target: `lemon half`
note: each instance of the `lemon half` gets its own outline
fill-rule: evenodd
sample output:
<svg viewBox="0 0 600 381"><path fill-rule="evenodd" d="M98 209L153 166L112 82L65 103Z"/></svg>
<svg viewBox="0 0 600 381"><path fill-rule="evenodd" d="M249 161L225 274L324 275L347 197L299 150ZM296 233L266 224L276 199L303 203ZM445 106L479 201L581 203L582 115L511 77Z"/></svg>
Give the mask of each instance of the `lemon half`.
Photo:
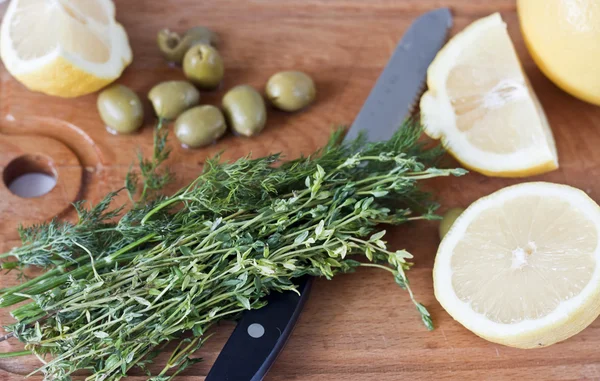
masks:
<svg viewBox="0 0 600 381"><path fill-rule="evenodd" d="M475 202L460 215L441 243L435 261L433 273L435 296L449 314L468 329L489 341L520 348L530 348L547 346L575 335L595 320L600 313L600 207L582 191L568 186L541 182L531 182L505 188Z"/></svg>
<svg viewBox="0 0 600 381"><path fill-rule="evenodd" d="M550 80L567 92L581 99L600 106L600 77L598 65L600 58L600 0L517 0L517 7L521 28L528 50L538 66Z"/></svg>
<svg viewBox="0 0 600 381"><path fill-rule="evenodd" d="M475 22L453 37L438 54L428 69L427 78L428 90L421 99L420 105L422 121L427 134L434 139L441 139L447 150L465 166L486 175L509 177L529 176L558 168L558 157L552 133L543 110L521 66L503 21L498 13Z"/></svg>
<svg viewBox="0 0 600 381"><path fill-rule="evenodd" d="M19 81L31 90L62 97L75 97L93 92L107 85L119 77L124 69L133 59L127 36L122 26L115 21L115 8L112 0L12 0L4 17L0 31L0 55L8 71Z"/></svg>

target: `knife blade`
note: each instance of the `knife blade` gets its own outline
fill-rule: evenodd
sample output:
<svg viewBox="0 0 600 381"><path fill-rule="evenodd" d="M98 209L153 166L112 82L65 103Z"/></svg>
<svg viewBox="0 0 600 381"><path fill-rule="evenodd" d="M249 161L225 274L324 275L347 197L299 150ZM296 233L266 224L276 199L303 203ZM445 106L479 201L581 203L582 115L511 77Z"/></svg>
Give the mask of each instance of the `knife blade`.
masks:
<svg viewBox="0 0 600 381"><path fill-rule="evenodd" d="M379 141L389 139L395 130L412 112L416 102L424 89L427 70L437 53L445 43L449 30L452 26L452 16L448 8L441 8L425 13L414 21L402 38L380 76L347 134L346 139L356 138L361 131L365 132L369 141Z"/></svg>
<svg viewBox="0 0 600 381"><path fill-rule="evenodd" d="M452 23L452 16L448 8L441 8L423 14L413 22L398 44L391 58L381 74L346 136L346 140L356 138L362 130L369 141L377 141L389 139L411 112L424 86L427 68L445 42ZM290 335L309 294L312 278L304 277L298 283L299 295L292 292L272 294L267 298L268 304L260 309L245 312L212 367L205 381L258 381L262 380L284 346Z"/></svg>

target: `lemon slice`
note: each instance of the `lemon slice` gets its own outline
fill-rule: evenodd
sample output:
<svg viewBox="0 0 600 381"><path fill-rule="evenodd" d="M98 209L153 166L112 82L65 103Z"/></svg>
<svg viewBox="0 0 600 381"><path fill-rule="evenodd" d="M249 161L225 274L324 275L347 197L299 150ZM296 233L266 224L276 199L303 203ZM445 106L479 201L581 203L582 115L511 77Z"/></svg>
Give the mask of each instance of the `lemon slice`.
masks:
<svg viewBox="0 0 600 381"><path fill-rule="evenodd" d="M0 55L8 71L19 81L31 90L63 97L74 97L93 92L114 81L132 60L132 55L127 36L122 26L115 21L115 8L112 0L12 0L4 17L0 31Z"/></svg>
<svg viewBox="0 0 600 381"><path fill-rule="evenodd" d="M439 247L433 271L434 287L436 298L451 316L474 333L490 341L519 348L530 348L547 346L575 335L595 320L600 313L600 207L582 191L568 186L541 182L531 182L505 188L477 201L458 217Z"/></svg>
<svg viewBox="0 0 600 381"><path fill-rule="evenodd" d="M450 153L466 167L487 175L509 177L529 176L558 168L558 160L553 136L542 108L523 71L503 21L498 13L476 21L452 38L438 54L428 69L427 78L428 90L420 100L421 115L426 134L435 139L440 139Z"/></svg>

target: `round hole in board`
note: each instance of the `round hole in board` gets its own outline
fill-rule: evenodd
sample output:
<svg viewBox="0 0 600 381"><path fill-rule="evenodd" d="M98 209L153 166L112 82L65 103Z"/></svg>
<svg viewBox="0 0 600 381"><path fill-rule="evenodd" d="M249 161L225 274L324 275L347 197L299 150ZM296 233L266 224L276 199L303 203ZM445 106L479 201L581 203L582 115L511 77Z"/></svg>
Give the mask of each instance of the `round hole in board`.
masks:
<svg viewBox="0 0 600 381"><path fill-rule="evenodd" d="M254 324L249 325L247 331L249 335L253 338L260 338L264 335L265 331L265 329L262 325L257 323L252 323Z"/></svg>
<svg viewBox="0 0 600 381"><path fill-rule="evenodd" d="M40 197L48 193L55 187L57 180L57 173L55 169L51 158L41 154L27 154L14 159L3 169L3 181L7 188L14 194L23 198L33 198Z"/></svg>

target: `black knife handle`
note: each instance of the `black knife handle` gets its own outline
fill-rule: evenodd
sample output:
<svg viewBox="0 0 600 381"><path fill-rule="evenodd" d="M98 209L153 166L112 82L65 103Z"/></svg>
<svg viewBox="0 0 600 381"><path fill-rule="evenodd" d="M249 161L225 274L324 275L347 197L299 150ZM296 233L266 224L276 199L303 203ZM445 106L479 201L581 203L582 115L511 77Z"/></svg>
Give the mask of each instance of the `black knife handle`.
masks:
<svg viewBox="0 0 600 381"><path fill-rule="evenodd" d="M299 280L298 287L299 295L293 292L273 293L267 298L268 304L264 307L259 309L246 311L243 315L208 374L205 381L258 381L262 380L278 356L289 337L307 299L312 282L312 277L307 276Z"/></svg>

